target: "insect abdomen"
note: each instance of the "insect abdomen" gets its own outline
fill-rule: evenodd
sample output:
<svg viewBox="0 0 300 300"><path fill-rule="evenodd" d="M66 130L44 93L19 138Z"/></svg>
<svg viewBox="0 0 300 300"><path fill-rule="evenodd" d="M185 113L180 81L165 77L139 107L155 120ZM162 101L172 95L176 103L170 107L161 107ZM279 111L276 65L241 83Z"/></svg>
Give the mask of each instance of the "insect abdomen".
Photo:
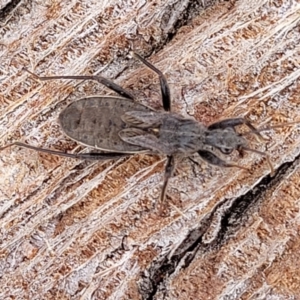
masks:
<svg viewBox="0 0 300 300"><path fill-rule="evenodd" d="M120 130L126 128L126 124L121 120L121 116L127 111L135 110L148 111L152 109L128 99L119 97L100 97L95 96L93 97L84 98L72 103L61 112L59 119L61 126L66 135L72 139L84 145L96 148L101 150L125 153L130 153L139 152L145 150L142 147L128 144L120 139L118 134Z"/></svg>

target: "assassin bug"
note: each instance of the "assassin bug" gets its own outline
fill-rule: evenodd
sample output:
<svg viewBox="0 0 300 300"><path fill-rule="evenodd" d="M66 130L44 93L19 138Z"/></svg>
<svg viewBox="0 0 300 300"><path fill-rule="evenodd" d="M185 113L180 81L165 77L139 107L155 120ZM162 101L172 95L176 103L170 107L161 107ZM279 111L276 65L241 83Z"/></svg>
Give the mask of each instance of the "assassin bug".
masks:
<svg viewBox="0 0 300 300"><path fill-rule="evenodd" d="M191 118L185 118L171 111L171 103L170 90L166 78L162 72L149 62L136 53L131 54L143 63L159 76L164 111L158 111L136 102L132 94L113 82L100 76L61 76L41 77L27 70L31 75L40 80L69 79L96 80L121 96L95 96L83 98L68 105L59 115L59 119L63 132L69 137L79 143L105 152L107 153L88 153L72 154L33 146L19 142L15 142L0 148L0 151L11 146L15 145L56 155L79 159L98 160L116 159L137 153L158 154L163 154L167 156L164 180L160 197L161 204L166 196L168 182L174 171L176 160L198 153L201 158L210 164L222 167L235 167L245 169L245 167L223 160L209 149L218 149L222 154L229 154L236 150L240 152L244 151L251 151L266 157L272 174L274 170L267 154L247 147L246 138L235 131L235 126L246 125L252 133L261 138L259 131L246 118L234 118L222 120L207 126Z"/></svg>

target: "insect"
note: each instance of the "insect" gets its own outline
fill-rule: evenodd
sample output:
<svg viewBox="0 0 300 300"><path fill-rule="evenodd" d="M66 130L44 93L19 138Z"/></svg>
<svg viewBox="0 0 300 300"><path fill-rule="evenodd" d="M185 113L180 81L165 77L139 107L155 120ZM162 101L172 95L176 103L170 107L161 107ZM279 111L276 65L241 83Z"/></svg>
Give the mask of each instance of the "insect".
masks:
<svg viewBox="0 0 300 300"><path fill-rule="evenodd" d="M252 133L261 138L259 131L246 118L236 118L226 119L212 124L207 127L203 124L191 118L185 118L178 114L171 111L171 101L169 85L164 74L153 65L136 53L131 54L159 76L162 99L163 111L158 111L136 102L132 94L113 82L100 76L61 76L41 77L27 70L31 75L40 80L69 79L96 80L121 96L95 96L83 98L68 105L59 115L59 122L64 133L69 137L79 143L106 152L104 153L87 153L73 154L42 148L19 142L14 142L0 148L0 150L16 145L51 154L79 159L98 160L116 159L139 153L162 154L167 156L164 179L159 203L163 203L165 198L169 179L173 174L177 161L185 157L189 157L197 153L204 160L210 164L222 167L235 167L245 169L245 167L223 160L209 149L211 148L227 155L236 150L240 152L251 151L266 157L272 173L273 169L267 154L247 147L246 137L236 132L235 127L241 125L246 125Z"/></svg>

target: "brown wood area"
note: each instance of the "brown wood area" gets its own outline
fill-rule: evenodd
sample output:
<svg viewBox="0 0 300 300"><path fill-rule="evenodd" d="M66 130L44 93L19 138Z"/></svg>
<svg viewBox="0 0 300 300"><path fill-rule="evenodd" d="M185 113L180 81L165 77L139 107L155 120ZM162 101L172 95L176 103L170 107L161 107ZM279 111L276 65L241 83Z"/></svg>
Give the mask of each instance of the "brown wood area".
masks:
<svg viewBox="0 0 300 300"><path fill-rule="evenodd" d="M276 173L272 178L265 158L249 151L242 158L236 153L222 157L251 169L221 168L208 165L195 155L196 164L187 159L181 162L170 182L167 197L166 216L158 215L155 205L160 194L166 157L155 155L136 155L114 161L96 162L59 157L18 147L7 148L0 153L0 299L224 299L300 299L300 192L299 181L300 125L292 125L261 132L266 141L260 141L248 133L249 147L269 153ZM162 110L159 82L156 75L129 54L133 50L145 57L164 72L169 82L172 95L172 110L186 117L192 117L206 125L229 117L246 117L259 128L300 120L300 3L296 0L189 1L93 0L55 1L21 0L0 2L0 147L18 140L32 145L74 153L91 151L67 138L60 129L57 119L60 112L69 103L86 96L115 94L96 82L64 80L40 81L24 71L23 66L42 76L98 74L113 80L133 93L140 103ZM249 130L241 126L241 132Z"/></svg>

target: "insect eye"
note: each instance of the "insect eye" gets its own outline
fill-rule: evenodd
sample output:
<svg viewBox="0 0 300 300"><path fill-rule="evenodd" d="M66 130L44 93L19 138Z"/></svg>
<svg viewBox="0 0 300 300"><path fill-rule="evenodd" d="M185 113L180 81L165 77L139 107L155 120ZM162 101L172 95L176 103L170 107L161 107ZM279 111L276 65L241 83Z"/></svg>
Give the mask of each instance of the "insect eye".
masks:
<svg viewBox="0 0 300 300"><path fill-rule="evenodd" d="M220 151L225 154L229 154L234 150L231 148L220 148Z"/></svg>

